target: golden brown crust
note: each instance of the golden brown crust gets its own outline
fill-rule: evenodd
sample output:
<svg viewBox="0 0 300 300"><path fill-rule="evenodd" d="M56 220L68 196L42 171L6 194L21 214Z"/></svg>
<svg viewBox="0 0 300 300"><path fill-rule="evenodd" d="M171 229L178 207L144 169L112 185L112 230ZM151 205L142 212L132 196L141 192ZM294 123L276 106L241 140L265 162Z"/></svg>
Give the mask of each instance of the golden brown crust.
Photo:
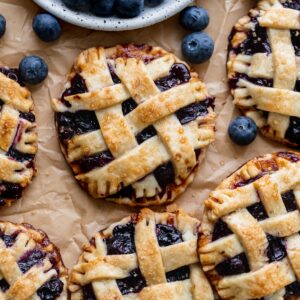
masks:
<svg viewBox="0 0 300 300"><path fill-rule="evenodd" d="M78 264L71 270L69 288L71 292L71 300L83 300L82 286L92 283L92 288L97 299L105 300L122 299L126 297L134 297L131 299L180 299L213 300L214 298L212 290L201 269L198 259L196 250L197 246L197 230L199 222L181 211L177 211L173 213L156 213L148 209L142 209L139 213L123 219L119 222L96 234L89 245L84 246L84 253L80 256ZM111 237L115 228L119 226L125 225L132 222L135 229L134 232L135 253L120 255L107 255L106 239ZM145 280L145 285L139 292L130 293L123 297L115 279L122 279L128 277L130 272L139 268ZM182 235L183 242L164 247L159 246L156 235L156 224L165 224L173 225ZM181 281L171 282L167 282L166 277L166 273L177 269L187 265L190 270L190 278Z"/></svg>
<svg viewBox="0 0 300 300"><path fill-rule="evenodd" d="M100 47L88 49L82 53L76 61L69 78L68 87L75 74L79 74L84 79L88 92L75 95L66 96L64 101L53 99L53 108L58 113L74 113L80 110L95 111L96 116L100 129L74 136L65 143L61 143L62 150L67 160L70 164L80 184L95 198L101 198L118 203L143 206L159 204L172 201L182 192L193 179L199 161L203 159L205 149L214 139L214 129L215 115L210 105L208 109L208 114L200 116L190 123L182 125L174 115L178 110L191 104L204 101L209 98L205 85L200 81L196 73L191 72L191 79L187 82L163 92L159 90L154 81L169 75L171 67L176 63L182 63L178 58L158 47L126 45L105 49ZM83 173L78 164L80 160L86 157L109 151L115 159L105 165ZM152 173L158 167L171 161L175 171L175 181L166 188L162 189ZM139 145L135 136L152 124L157 132L156 136ZM123 114L121 103L130 98L134 99L138 107L126 115ZM119 196L118 193L122 187L132 187L133 191L132 196ZM110 68L117 74L121 82L114 84ZM194 150L201 151L198 161ZM60 128L58 120L56 126Z"/></svg>
<svg viewBox="0 0 300 300"><path fill-rule="evenodd" d="M285 295L285 287L299 279L300 239L300 200L299 196L300 180L300 154L295 152L279 152L255 158L244 165L221 183L205 202L205 211L203 221L200 228L200 238L198 243L200 258L204 271L215 286L221 298L241 300L268 297L272 298L276 294ZM237 275L224 275L219 273L219 264L242 253L246 253L250 271L246 273L242 272ZM269 236L283 239L286 246L287 257L270 262L267 254L269 250ZM263 219L256 219L258 215L254 215L246 208L259 204L263 205L266 215ZM292 192L295 198L295 210L287 209L282 194ZM231 232L224 236L214 230L218 221L225 222ZM287 295L285 299L291 299ZM269 279L272 273L272 280Z"/></svg>
<svg viewBox="0 0 300 300"><path fill-rule="evenodd" d="M62 292L56 299L59 300L67 300L67 284L68 272L63 263L58 248L51 242L46 234L42 230L37 230L29 224L13 224L15 223L0 221L0 231L1 235L12 236L13 241L12 245L6 246L5 242L1 239L0 242L0 259L1 277L9 284L9 288L5 291L0 291L0 297L4 300L8 299L21 300L33 299L33 297L39 297L36 293L38 289L52 278L58 278L64 284ZM17 262L31 251L40 251L46 254L40 263L33 266L24 273L20 269Z"/></svg>

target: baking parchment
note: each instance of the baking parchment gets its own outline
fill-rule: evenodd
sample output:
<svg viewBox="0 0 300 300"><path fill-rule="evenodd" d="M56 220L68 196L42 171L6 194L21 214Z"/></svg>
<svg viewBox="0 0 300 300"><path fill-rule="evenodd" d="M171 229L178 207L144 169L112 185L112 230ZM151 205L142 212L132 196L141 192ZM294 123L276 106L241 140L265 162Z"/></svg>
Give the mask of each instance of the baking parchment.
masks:
<svg viewBox="0 0 300 300"><path fill-rule="evenodd" d="M39 147L37 158L38 173L31 186L26 190L23 198L10 208L0 209L0 219L16 222L27 222L47 232L51 239L61 250L66 267L71 267L76 261L81 251L81 247L97 231L136 210L135 209L92 199L79 187L61 153L54 125L54 117L49 100L61 94L65 80L65 76L70 69L74 60L82 50L96 45L111 46L120 43L148 43L161 46L181 57L180 47L182 38L187 32L182 29L178 23L178 16L149 28L127 32L95 32L63 23L63 35L57 42L48 44L41 42L33 32L31 24L34 16L41 9L30 0L0 0L0 13L7 18L7 32L0 42L0 63L12 67L17 66L24 55L38 55L44 58L49 66L49 76L44 83L31 89L34 100L38 125ZM226 80L226 55L227 39L232 27L239 18L247 13L250 7L255 6L255 1L247 0L199 0L198 3L208 9L210 16L210 24L206 31L215 39L215 51L212 59L207 63L194 67L208 87L211 94L216 97L217 126L216 141L209 148L206 159L200 167L194 182L174 204L200 218L203 207L203 201L214 188L227 176L248 160L257 155L276 151L284 147L267 141L260 136L249 147L238 147L231 142L227 135L228 122L239 112L233 107Z"/></svg>

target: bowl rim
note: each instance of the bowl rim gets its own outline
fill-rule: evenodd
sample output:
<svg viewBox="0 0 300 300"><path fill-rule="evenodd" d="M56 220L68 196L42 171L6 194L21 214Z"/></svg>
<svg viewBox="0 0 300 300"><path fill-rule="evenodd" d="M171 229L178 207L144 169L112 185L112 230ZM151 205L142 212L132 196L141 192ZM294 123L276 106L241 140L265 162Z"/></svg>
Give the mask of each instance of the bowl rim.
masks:
<svg viewBox="0 0 300 300"><path fill-rule="evenodd" d="M108 31L121 31L137 29L147 27L165 20L173 16L180 11L193 2L193 0L169 0L159 6L158 7L144 10L138 17L130 19L122 19L115 17L98 17L88 13L74 11L68 8L59 0L32 0L39 6L62 20L77 26L89 29Z"/></svg>

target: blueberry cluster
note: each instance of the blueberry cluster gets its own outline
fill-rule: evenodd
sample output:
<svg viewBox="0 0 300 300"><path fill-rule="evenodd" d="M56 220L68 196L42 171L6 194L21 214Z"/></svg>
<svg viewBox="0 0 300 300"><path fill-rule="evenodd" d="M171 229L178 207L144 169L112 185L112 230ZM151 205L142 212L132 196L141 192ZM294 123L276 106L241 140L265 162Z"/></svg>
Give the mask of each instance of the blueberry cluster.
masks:
<svg viewBox="0 0 300 300"><path fill-rule="evenodd" d="M193 32L185 36L182 42L182 53L185 59L190 62L196 64L202 63L208 60L212 56L214 49L214 43L210 36L202 31L208 26L209 22L209 16L207 10L201 7L197 6L190 6L183 10L180 15L180 24L186 29Z"/></svg>
<svg viewBox="0 0 300 300"><path fill-rule="evenodd" d="M143 10L145 5L149 7L154 7L162 4L165 0L62 0L65 5L71 9L78 11L92 12L94 15L103 17L104 16L109 16L116 15L121 18L133 18L139 15Z"/></svg>
<svg viewBox="0 0 300 300"><path fill-rule="evenodd" d="M38 84L45 80L48 74L48 67L45 61L41 58L37 56L25 56L21 61L19 65L19 74L21 82L32 85ZM6 20L4 16L0 15L0 38L5 34L6 28Z"/></svg>

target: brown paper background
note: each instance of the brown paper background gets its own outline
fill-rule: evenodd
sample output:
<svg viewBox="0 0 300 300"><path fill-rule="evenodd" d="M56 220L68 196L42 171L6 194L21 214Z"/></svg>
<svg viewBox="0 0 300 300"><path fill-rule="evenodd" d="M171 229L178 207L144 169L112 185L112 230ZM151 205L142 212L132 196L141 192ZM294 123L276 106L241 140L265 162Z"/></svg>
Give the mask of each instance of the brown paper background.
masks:
<svg viewBox="0 0 300 300"><path fill-rule="evenodd" d="M60 151L54 125L54 118L50 103L51 97L58 97L62 91L65 78L75 58L82 50L96 45L111 46L118 43L148 43L161 46L181 57L180 48L181 40L185 33L178 23L178 16L157 25L144 29L127 32L97 32L79 28L63 23L63 34L58 42L47 44L40 41L33 32L31 26L32 18L40 10L31 0L0 0L0 13L7 18L7 32L0 42L0 63L13 67L18 65L24 55L38 55L44 58L49 66L49 76L43 84L32 88L36 111L39 139L39 151L37 157L37 165L38 173L31 186L27 189L23 198L10 208L1 209L0 218L14 222L27 222L47 232L53 242L60 247L65 264L70 267L75 263L80 252L81 247L96 231L134 211L134 209L91 199L78 185ZM195 181L175 203L195 216L201 217L202 204L208 193L216 187L218 183L246 161L256 155L275 151L281 148L280 145L268 142L259 136L254 143L247 147L238 147L231 143L227 135L227 127L232 117L239 113L234 109L228 90L225 71L227 38L234 23L254 5L256 1L244 0L201 0L197 3L208 9L211 20L207 31L215 41L215 52L213 57L208 63L195 67L208 87L211 94L216 97L216 110L218 114L216 141L209 148L206 159L200 167Z"/></svg>

